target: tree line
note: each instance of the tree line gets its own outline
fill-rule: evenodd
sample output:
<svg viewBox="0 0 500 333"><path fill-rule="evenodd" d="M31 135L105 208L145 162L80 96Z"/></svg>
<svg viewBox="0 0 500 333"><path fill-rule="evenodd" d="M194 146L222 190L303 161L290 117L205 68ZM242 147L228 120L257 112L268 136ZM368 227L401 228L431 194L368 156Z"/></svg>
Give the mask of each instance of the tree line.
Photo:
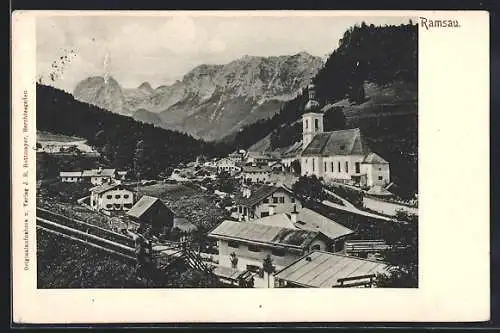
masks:
<svg viewBox="0 0 500 333"><path fill-rule="evenodd" d="M113 113L95 106L75 100L71 95L53 87L37 84L37 129L73 136L77 136L87 139L88 144L95 147L101 153L103 161L107 166L128 170L134 172L137 166L137 157L140 157L141 176L146 177L155 176L161 173L167 173L178 163L191 161L201 154L209 157L226 155L232 150L228 144L208 142L196 139L189 135L156 127L152 125L138 122L131 118Z"/></svg>

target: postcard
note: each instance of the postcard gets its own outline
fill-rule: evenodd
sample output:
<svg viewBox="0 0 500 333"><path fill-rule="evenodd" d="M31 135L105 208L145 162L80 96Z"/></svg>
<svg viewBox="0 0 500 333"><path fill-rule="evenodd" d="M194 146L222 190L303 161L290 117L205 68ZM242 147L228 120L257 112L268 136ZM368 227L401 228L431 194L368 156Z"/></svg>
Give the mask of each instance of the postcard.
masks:
<svg viewBox="0 0 500 333"><path fill-rule="evenodd" d="M20 324L73 323L375 322L409 322L486 321L489 317L489 16L485 11L17 11L12 15L12 195L13 321Z"/></svg>

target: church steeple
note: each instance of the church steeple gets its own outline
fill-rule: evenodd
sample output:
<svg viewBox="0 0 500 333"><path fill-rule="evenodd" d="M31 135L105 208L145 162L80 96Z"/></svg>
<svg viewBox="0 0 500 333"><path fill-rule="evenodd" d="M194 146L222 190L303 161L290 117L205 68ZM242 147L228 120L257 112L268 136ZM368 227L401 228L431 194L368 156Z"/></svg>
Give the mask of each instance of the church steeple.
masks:
<svg viewBox="0 0 500 333"><path fill-rule="evenodd" d="M323 113L321 112L319 103L315 99L315 87L312 83L308 88L309 99L305 107L304 112L302 119L303 123L303 139L302 148L305 149L313 139L316 134L323 132Z"/></svg>
<svg viewBox="0 0 500 333"><path fill-rule="evenodd" d="M316 99L315 86L314 84L310 84L308 87L308 91L309 99L305 107L305 113L312 112L320 112L320 106Z"/></svg>

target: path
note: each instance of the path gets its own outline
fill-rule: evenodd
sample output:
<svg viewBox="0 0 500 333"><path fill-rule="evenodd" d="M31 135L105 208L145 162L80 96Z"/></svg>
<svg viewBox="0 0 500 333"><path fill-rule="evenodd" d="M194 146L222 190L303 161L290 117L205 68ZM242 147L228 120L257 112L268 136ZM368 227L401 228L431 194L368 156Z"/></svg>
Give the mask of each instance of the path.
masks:
<svg viewBox="0 0 500 333"><path fill-rule="evenodd" d="M359 209L355 207L345 206L340 205L327 200L323 200L322 203L323 204L330 207L344 211L360 215L367 217L384 220L386 221L397 222L397 220L393 219L380 215L367 212Z"/></svg>
<svg viewBox="0 0 500 333"><path fill-rule="evenodd" d="M354 205L342 197L327 189L324 189L325 192L330 195L340 200L341 200L345 207L351 208L353 209L357 209Z"/></svg>

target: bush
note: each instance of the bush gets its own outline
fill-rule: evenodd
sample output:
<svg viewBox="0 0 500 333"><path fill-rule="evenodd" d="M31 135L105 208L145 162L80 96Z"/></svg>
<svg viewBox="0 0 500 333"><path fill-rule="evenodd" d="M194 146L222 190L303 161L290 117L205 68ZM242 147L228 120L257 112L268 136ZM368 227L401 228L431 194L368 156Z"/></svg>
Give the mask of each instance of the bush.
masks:
<svg viewBox="0 0 500 333"><path fill-rule="evenodd" d="M319 179L314 175L310 176L301 176L292 186L293 191L299 195L314 200L320 201L325 200L326 194L323 189L323 185Z"/></svg>

